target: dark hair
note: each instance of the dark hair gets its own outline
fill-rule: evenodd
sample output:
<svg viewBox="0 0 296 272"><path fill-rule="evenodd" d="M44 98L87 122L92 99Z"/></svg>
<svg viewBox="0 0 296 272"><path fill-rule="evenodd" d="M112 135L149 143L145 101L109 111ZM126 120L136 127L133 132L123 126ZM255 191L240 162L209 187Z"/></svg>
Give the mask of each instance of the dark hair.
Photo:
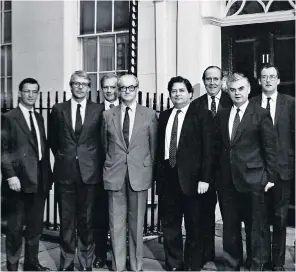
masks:
<svg viewBox="0 0 296 272"><path fill-rule="evenodd" d="M19 91L22 91L25 84L37 84L38 88L38 92L40 90L40 86L37 80L33 78L26 78L22 80L19 85Z"/></svg>
<svg viewBox="0 0 296 272"><path fill-rule="evenodd" d="M189 80L185 78L181 77L183 76L178 76L176 77L172 77L168 83L168 87L167 87L170 94L171 94L171 91L174 83L184 83L189 93L193 93L193 91L194 91L192 86Z"/></svg>
<svg viewBox="0 0 296 272"><path fill-rule="evenodd" d="M101 88L103 88L103 85L106 79L112 78L116 78L118 84L118 76L114 73L112 74L106 74L101 78L100 83Z"/></svg>
<svg viewBox="0 0 296 272"><path fill-rule="evenodd" d="M280 75L279 71L277 67L271 64L265 64L265 65L261 67L260 71L260 75L259 75L261 78L261 74L263 69L274 68L276 70L278 79L280 79Z"/></svg>
<svg viewBox="0 0 296 272"><path fill-rule="evenodd" d="M220 72L220 79L224 78L223 77L223 73L220 67L216 66L210 66L206 68L203 73L202 78L204 82L205 80L205 75L208 70L211 69L215 68L219 70Z"/></svg>

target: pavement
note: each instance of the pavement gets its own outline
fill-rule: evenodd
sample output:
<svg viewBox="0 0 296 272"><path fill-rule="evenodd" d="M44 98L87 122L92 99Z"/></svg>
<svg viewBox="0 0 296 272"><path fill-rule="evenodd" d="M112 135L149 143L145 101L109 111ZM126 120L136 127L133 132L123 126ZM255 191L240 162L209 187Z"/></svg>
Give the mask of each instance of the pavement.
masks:
<svg viewBox="0 0 296 272"><path fill-rule="evenodd" d="M143 271L164 271L164 259L163 243L159 240L157 236L144 237L144 260ZM57 239L48 239L48 236L44 236L47 240L40 241L39 254L39 260L42 265L47 267L56 272L59 267L59 261L60 251L58 241ZM204 267L202 271L225 271L222 260L222 244L221 231L216 223L216 234L215 241L216 259L215 263L209 263ZM286 257L286 262L285 267L286 271L295 271L295 249L294 245L295 237L295 229L291 228L288 232L287 238ZM1 236L1 271L6 271L5 236L3 233ZM101 269L97 269L93 268L93 271L111 271L111 261L110 253L108 253L107 261L107 266ZM22 252L22 256L19 267L19 271L22 271L23 267L23 260L24 252ZM77 259L75 261L75 271L79 271L79 267ZM246 270L242 266L241 271ZM244 258L245 256L245 247L244 249Z"/></svg>

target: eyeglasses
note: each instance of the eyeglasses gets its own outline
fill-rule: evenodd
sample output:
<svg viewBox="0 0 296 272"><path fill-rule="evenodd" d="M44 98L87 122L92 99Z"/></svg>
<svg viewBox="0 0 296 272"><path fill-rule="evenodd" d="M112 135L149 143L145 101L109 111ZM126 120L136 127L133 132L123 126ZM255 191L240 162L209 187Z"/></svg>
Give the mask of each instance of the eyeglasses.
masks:
<svg viewBox="0 0 296 272"><path fill-rule="evenodd" d="M84 87L89 87L90 83L84 83L76 82L72 82L73 86L77 88L79 87L86 88Z"/></svg>
<svg viewBox="0 0 296 272"><path fill-rule="evenodd" d="M271 81L275 81L277 79L277 75L272 75L268 76L266 75L262 75L261 78L262 81L267 81L268 77L270 80Z"/></svg>
<svg viewBox="0 0 296 272"><path fill-rule="evenodd" d="M119 87L120 91L122 92L126 92L128 90L131 92L135 91L135 89L139 86L135 85L137 86L131 85L127 87L125 86L123 86Z"/></svg>
<svg viewBox="0 0 296 272"><path fill-rule="evenodd" d="M27 95L29 95L31 93L35 95L37 95L39 92L39 90L22 90L23 93Z"/></svg>
<svg viewBox="0 0 296 272"><path fill-rule="evenodd" d="M109 89L114 90L116 89L116 86L105 86L102 88L104 91L108 91Z"/></svg>

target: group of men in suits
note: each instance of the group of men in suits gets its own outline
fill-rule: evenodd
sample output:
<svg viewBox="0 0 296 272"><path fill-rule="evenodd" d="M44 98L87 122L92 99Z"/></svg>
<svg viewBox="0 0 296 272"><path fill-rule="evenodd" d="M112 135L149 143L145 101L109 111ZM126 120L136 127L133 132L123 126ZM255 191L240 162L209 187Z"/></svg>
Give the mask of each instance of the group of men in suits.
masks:
<svg viewBox="0 0 296 272"><path fill-rule="evenodd" d="M159 203L159 212L164 236L165 268L169 271L199 271L206 263L215 261L215 210L218 198L223 221L223 247L226 270L239 270L243 260L241 221L245 223L247 249L247 266L252 270L284 271L287 215L290 195L291 180L294 176L295 140L295 98L277 92L280 81L279 71L273 66L264 66L260 72L259 83L262 87L262 95L249 100L250 88L249 80L243 74L235 73L227 79L227 93L222 90L222 72L218 66L210 66L204 72L202 77L207 93L192 102L193 87L186 78L179 76L171 78L168 84L168 92L174 107L160 113L158 120L156 112L137 103L139 80L129 73L119 78L115 75L106 75L100 80L105 101L99 105L87 99L91 81L88 74L83 71L75 71L70 78L71 100L53 106L49 121L48 146L42 116L33 110L40 88L36 79L26 78L19 85L19 106L2 116L2 174L8 186L9 212L6 245L8 271L17 270L21 251L23 226L26 225L24 271L45 271L49 269L40 264L38 258L39 239L42 233L45 198L54 180L57 188L60 222L60 271L73 271L76 252L82 272L105 266L107 255L107 237L110 230L112 270L123 271L127 269L127 255L129 255L129 269L135 271L143 270L143 230L148 190L155 179ZM49 146L54 154L53 178L49 161ZM183 251L182 226L183 216L185 221L186 239ZM269 214L273 228L272 243L269 225Z"/></svg>

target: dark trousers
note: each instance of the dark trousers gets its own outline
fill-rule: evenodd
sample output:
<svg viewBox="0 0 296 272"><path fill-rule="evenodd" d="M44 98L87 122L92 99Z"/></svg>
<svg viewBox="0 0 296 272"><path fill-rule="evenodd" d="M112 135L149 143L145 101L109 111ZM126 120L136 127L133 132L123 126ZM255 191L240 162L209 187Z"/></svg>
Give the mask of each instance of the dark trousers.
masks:
<svg viewBox="0 0 296 272"><path fill-rule="evenodd" d="M201 221L203 220L201 217L201 204L199 196L190 196L184 195L180 186L178 178L178 174L176 168L172 169L166 160L165 172L167 176L164 182L163 192L159 197L160 213L160 217L162 224L164 239L165 260L167 265L172 268L181 268L184 264L187 268L191 268L193 270L201 270L202 266L202 234ZM184 253L184 263L183 260L183 250L182 227L182 220L184 214L186 233L186 237Z"/></svg>
<svg viewBox="0 0 296 272"><path fill-rule="evenodd" d="M16 192L8 189L7 202L8 200L7 223L6 248L7 264L7 270L14 271L18 270L18 263L20 258L22 245L23 229L24 225L26 226L24 235L25 237L25 258L24 263L29 264L33 264L38 263L39 242L43 228L43 219L46 194L42 190L40 185L37 193L30 193L26 194L22 192Z"/></svg>
<svg viewBox="0 0 296 272"><path fill-rule="evenodd" d="M283 266L285 263L286 236L287 217L291 192L291 185L290 181L285 181L278 178L276 183L274 187L267 193L268 201L268 210L270 213L271 224L273 225L272 242L272 250L271 250L269 245L267 251L268 250L270 258L274 266ZM270 245L270 238L266 244ZM272 257L270 256L272 252Z"/></svg>
<svg viewBox="0 0 296 272"><path fill-rule="evenodd" d="M74 262L76 246L77 242L77 255L81 268L86 267L92 267L92 262L94 250L94 237L93 214L94 201L96 185L92 185L83 183L78 163L77 163L75 176L74 174L75 179L66 184L57 183L57 185L60 222L60 251L61 249L60 264L60 268L67 268ZM77 231L77 240L76 237L76 229Z"/></svg>
<svg viewBox="0 0 296 272"><path fill-rule="evenodd" d="M108 245L107 247L108 237L109 224L108 203L108 192L104 190L103 185L103 184L99 183L96 187L95 205L94 212L95 235L95 253L96 257L99 257L103 259L107 258Z"/></svg>
<svg viewBox="0 0 296 272"><path fill-rule="evenodd" d="M209 186L209 190L204 194L200 195L201 199L202 207L202 224L203 240L204 238L203 245L204 245L203 252L203 263L216 260L215 259L215 211L217 202L217 198L216 189Z"/></svg>
<svg viewBox="0 0 296 272"><path fill-rule="evenodd" d="M222 196L218 198L220 199L223 212L223 247L224 259L229 270L234 270L238 269L241 263L243 252L241 232L241 221L244 221L245 225L246 236L249 241L249 245L248 254L252 257L251 269L256 270L260 265L268 263L268 255L265 249L269 230L266 213L264 192L249 192L243 193L236 191L235 187L232 185L227 188L221 188L218 192Z"/></svg>

